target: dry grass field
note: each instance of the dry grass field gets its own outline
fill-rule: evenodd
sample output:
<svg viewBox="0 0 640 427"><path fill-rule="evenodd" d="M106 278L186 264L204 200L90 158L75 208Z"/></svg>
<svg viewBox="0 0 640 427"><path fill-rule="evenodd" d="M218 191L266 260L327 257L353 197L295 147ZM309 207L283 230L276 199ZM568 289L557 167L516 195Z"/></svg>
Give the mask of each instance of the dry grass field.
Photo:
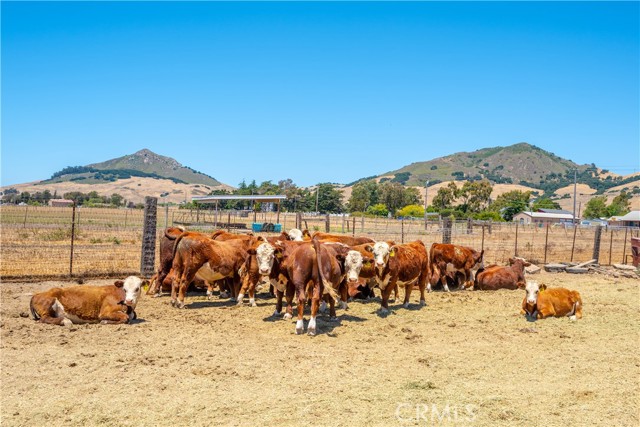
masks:
<svg viewBox="0 0 640 427"><path fill-rule="evenodd" d="M142 298L138 307L139 321L130 325L79 325L68 328L41 324L25 317L32 293L68 283L3 283L1 287L1 417L3 426L64 425L153 426L159 425L318 426L569 426L639 426L640 330L639 280L594 275L540 274L534 278L551 286L564 286L581 291L584 302L584 318L576 322L563 318L529 322L518 314L524 291L430 293L427 297L427 306L420 309L415 291L410 309L403 309L393 302L391 315L378 316L379 301L350 303L348 311L338 310L339 322L331 323L324 317L319 318L319 336L294 335L294 321L273 318L274 300L261 293L256 308L234 306L226 300L207 301L202 295L189 294L187 310L172 309L167 298ZM105 279L90 282L105 285Z"/></svg>

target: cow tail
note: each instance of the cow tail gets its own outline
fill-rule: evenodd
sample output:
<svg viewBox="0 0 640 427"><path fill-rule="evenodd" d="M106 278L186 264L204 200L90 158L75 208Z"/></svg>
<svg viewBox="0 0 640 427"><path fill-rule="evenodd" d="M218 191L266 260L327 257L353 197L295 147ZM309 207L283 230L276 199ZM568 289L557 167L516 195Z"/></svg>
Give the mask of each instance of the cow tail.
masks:
<svg viewBox="0 0 640 427"><path fill-rule="evenodd" d="M178 246L183 237L184 237L185 233L181 233L176 239L175 243L174 243L172 255L172 259L175 259L176 254Z"/></svg>
<svg viewBox="0 0 640 427"><path fill-rule="evenodd" d="M321 267L320 255L321 251L320 244L317 239L312 239L313 247L316 253L316 261L318 272L318 276L322 282L327 293L337 302L341 301L340 300L339 296L336 291L333 287L331 283L325 278Z"/></svg>
<svg viewBox="0 0 640 427"><path fill-rule="evenodd" d="M30 311L33 318L33 319L37 321L40 320L40 316L35 309L34 305L33 304L33 296L30 301Z"/></svg>

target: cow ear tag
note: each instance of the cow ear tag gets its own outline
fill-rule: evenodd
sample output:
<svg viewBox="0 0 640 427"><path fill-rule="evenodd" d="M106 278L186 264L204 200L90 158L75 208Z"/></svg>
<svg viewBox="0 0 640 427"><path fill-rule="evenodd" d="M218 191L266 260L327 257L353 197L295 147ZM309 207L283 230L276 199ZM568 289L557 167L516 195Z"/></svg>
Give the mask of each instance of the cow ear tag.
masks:
<svg viewBox="0 0 640 427"><path fill-rule="evenodd" d="M149 287L149 283L148 282L144 282L146 283L142 286L144 287L142 287L145 292L148 291Z"/></svg>
<svg viewBox="0 0 640 427"><path fill-rule="evenodd" d="M395 256L395 252L391 252L390 255L390 257L394 257Z"/></svg>

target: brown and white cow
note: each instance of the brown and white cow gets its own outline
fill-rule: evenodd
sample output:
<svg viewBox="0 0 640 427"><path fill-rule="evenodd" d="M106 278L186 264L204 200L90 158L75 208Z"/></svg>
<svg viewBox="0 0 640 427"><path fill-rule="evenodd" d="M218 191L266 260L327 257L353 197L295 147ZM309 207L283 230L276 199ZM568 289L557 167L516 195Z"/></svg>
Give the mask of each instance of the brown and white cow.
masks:
<svg viewBox="0 0 640 427"><path fill-rule="evenodd" d="M252 307L256 307L255 298L255 292L258 282L262 281L266 282L270 282L272 271L276 260L275 247L271 244L267 242L259 242L258 246L254 248L250 248L247 253L243 267L242 277L242 286L237 298L237 305L242 305L244 296L247 292L250 298L249 302Z"/></svg>
<svg viewBox="0 0 640 427"><path fill-rule="evenodd" d="M123 281L119 280L112 285L100 286L85 285L62 288L55 288L33 295L30 302L30 310L34 319L44 323L68 326L72 324L93 323L111 324L118 323L127 323L136 318L135 310L143 286L148 283L135 276L130 276Z"/></svg>
<svg viewBox="0 0 640 427"><path fill-rule="evenodd" d="M449 288L447 282L447 277L456 277L457 273L461 273L464 277L464 287L469 288L473 286L474 276L474 272L483 267L483 255L484 251L478 252L471 248L457 245L433 243L430 252L430 269L428 291L431 291L431 285L441 282L445 291L449 293Z"/></svg>
<svg viewBox="0 0 640 427"><path fill-rule="evenodd" d="M160 259L159 268L154 278L152 278L147 294L148 295L160 296L162 292L165 281L170 272L173 261L173 253L175 241L179 235L185 231L184 227L178 226L180 227L170 227L165 230L160 242L160 249L159 253Z"/></svg>
<svg viewBox="0 0 640 427"><path fill-rule="evenodd" d="M304 241L303 235L303 231L299 229L295 228L293 228L288 231L287 235L289 240L294 241Z"/></svg>
<svg viewBox="0 0 640 427"><path fill-rule="evenodd" d="M346 235L325 233L321 232L315 232L311 238L318 240L322 242L337 242L345 244L350 246L354 246L368 243L372 244L376 242L372 238L362 236L354 237Z"/></svg>
<svg viewBox="0 0 640 427"><path fill-rule="evenodd" d="M375 296L373 289L377 284L375 279L376 271L374 264L373 246L369 243L359 245L351 246L352 251L359 253L360 257L355 253L350 252L345 261L345 267L348 273L347 282L349 297L367 299ZM395 299L398 300L398 286L394 287ZM390 247L396 244L392 241L386 241ZM354 270L357 274L353 274Z"/></svg>
<svg viewBox="0 0 640 427"><path fill-rule="evenodd" d="M521 258L509 258L510 266L490 266L486 268L478 270L475 277L474 286L474 290L487 290L508 289L512 290L525 288L525 267L532 265Z"/></svg>
<svg viewBox="0 0 640 427"><path fill-rule="evenodd" d="M172 267L175 273L171 296L171 304L179 308L183 308L185 296L188 285L197 274L210 283L227 278L232 279L232 289L236 296L240 289L240 269L244 263L249 245L251 245L251 240L246 241L238 240L220 241L211 239L198 233L186 232L180 235L176 241L174 252L174 258Z"/></svg>
<svg viewBox="0 0 640 427"><path fill-rule="evenodd" d="M542 319L548 317L568 317L573 321L582 318L582 310L583 304L579 292L563 288L549 288L544 284L539 285L536 281L528 281L525 288L526 294L523 300L521 314L525 314L529 319Z"/></svg>
<svg viewBox="0 0 640 427"><path fill-rule="evenodd" d="M380 311L384 314L388 312L388 300L392 290L398 285L405 287L405 295L403 307L408 308L410 296L414 284L418 285L420 292L420 304L425 306L425 288L429 271L429 259L426 247L422 241L417 240L406 244L397 244L390 247L387 242L378 242L373 245L372 251L374 255L376 274L375 278L382 292L382 303Z"/></svg>

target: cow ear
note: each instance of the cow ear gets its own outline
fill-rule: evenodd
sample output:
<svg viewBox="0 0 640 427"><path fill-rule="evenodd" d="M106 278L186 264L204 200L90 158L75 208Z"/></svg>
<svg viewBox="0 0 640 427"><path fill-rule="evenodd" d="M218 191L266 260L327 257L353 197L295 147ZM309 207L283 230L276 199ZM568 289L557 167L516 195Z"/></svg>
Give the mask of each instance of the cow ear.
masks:
<svg viewBox="0 0 640 427"><path fill-rule="evenodd" d="M389 253L390 251L389 255L390 257L394 257L395 256L397 251L397 247L396 246L392 246L394 247L391 247Z"/></svg>
<svg viewBox="0 0 640 427"><path fill-rule="evenodd" d="M345 257L341 254L336 254L336 258L341 264L345 262Z"/></svg>
<svg viewBox="0 0 640 427"><path fill-rule="evenodd" d="M364 248L364 250L368 252L373 253L373 247L370 245L366 245Z"/></svg>
<svg viewBox="0 0 640 427"><path fill-rule="evenodd" d="M114 285L119 288L123 287L124 283L122 280L119 280L114 282Z"/></svg>
<svg viewBox="0 0 640 427"><path fill-rule="evenodd" d="M257 252L255 248L251 248L246 252L250 255L255 255Z"/></svg>
<svg viewBox="0 0 640 427"><path fill-rule="evenodd" d="M279 247L274 250L274 256L279 260L281 260L283 257L283 252L281 247Z"/></svg>
<svg viewBox="0 0 640 427"><path fill-rule="evenodd" d="M513 258L509 258L508 261L509 265L513 265L515 263L515 259Z"/></svg>
<svg viewBox="0 0 640 427"><path fill-rule="evenodd" d="M368 257L363 257L363 265L367 265L367 266L372 264L373 263L373 259Z"/></svg>
<svg viewBox="0 0 640 427"><path fill-rule="evenodd" d="M525 262L524 265L525 267L533 265L529 262Z"/></svg>
<svg viewBox="0 0 640 427"><path fill-rule="evenodd" d="M542 284L540 285L539 286L539 291L541 292L547 289L547 285L546 284Z"/></svg>
<svg viewBox="0 0 640 427"><path fill-rule="evenodd" d="M387 243L389 247L395 246L396 245L395 241L386 241L386 243Z"/></svg>

